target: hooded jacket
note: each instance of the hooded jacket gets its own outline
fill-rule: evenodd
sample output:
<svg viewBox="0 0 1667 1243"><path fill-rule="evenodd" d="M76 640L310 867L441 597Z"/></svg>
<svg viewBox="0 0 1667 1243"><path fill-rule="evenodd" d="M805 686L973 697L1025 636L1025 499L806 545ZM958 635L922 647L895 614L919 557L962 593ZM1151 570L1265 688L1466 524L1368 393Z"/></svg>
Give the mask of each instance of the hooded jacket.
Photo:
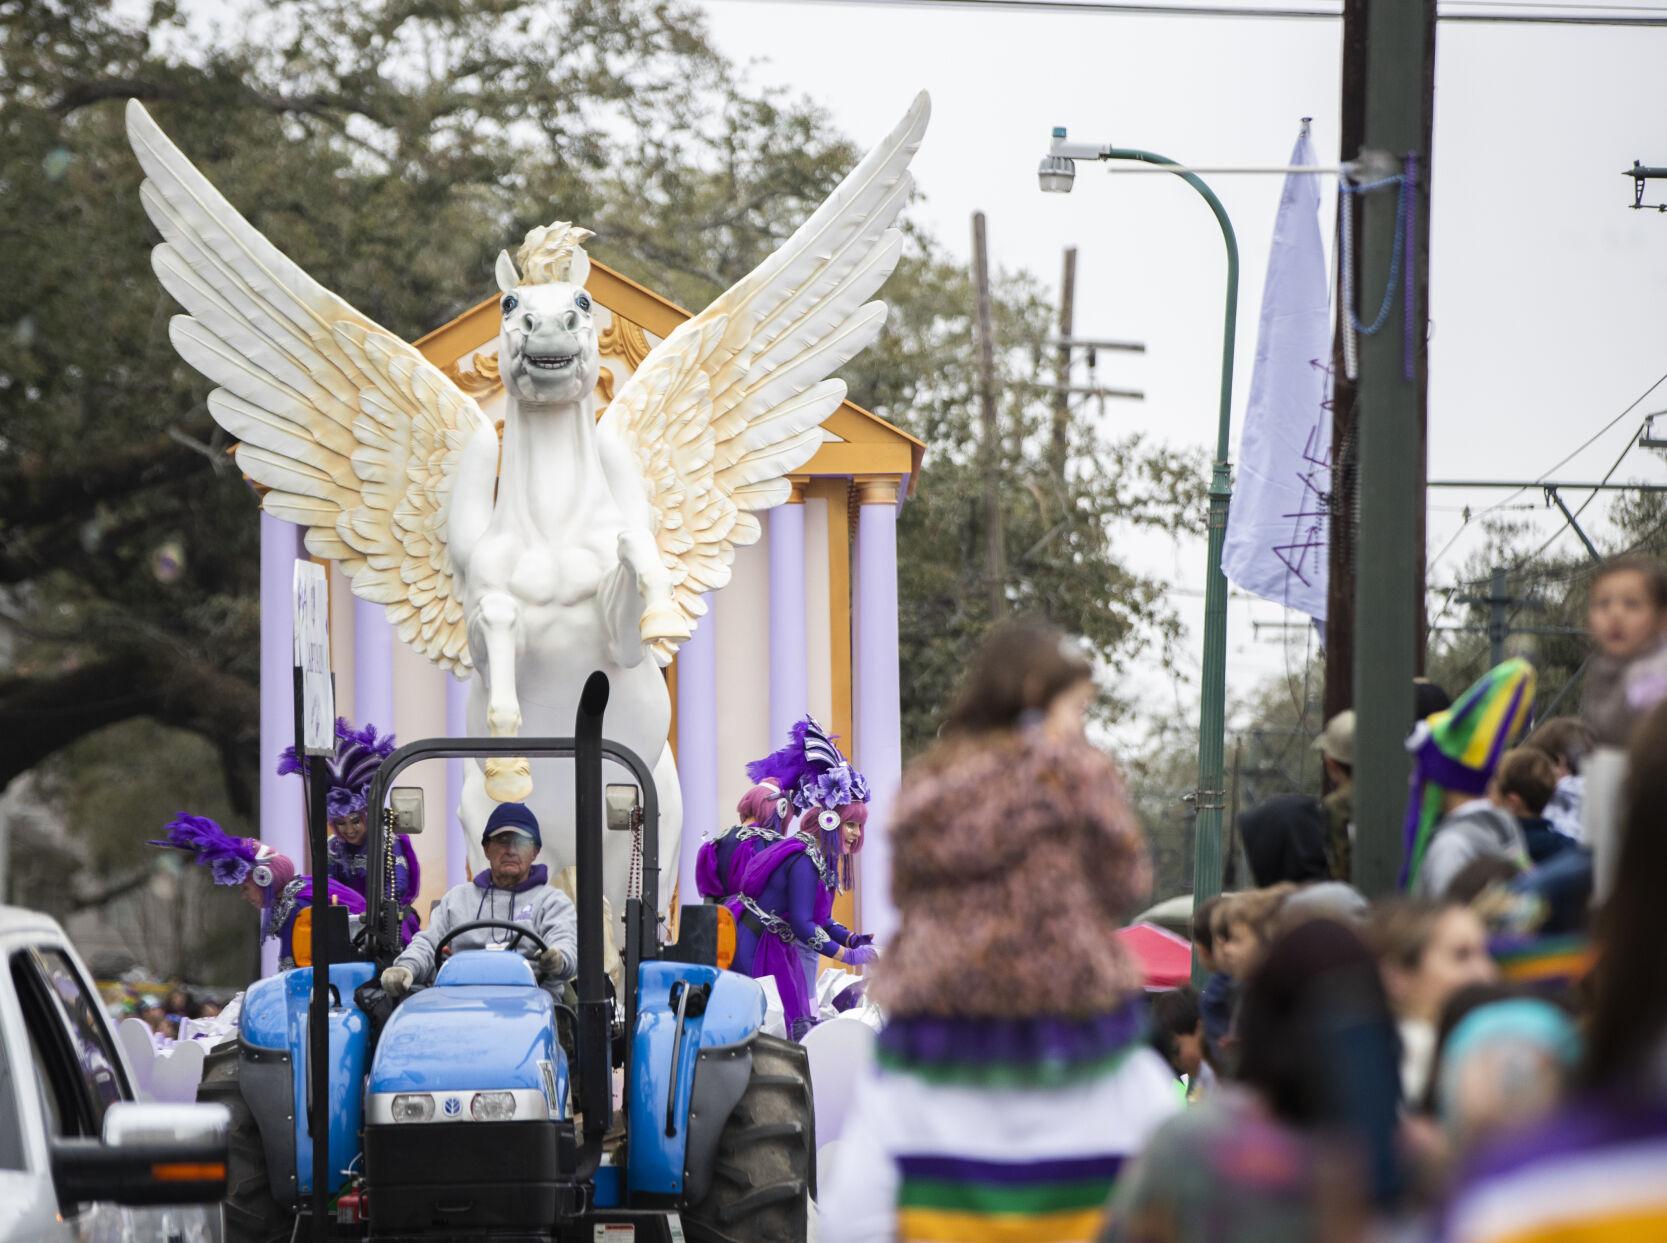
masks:
<svg viewBox="0 0 1667 1243"><path fill-rule="evenodd" d="M571 979L576 971L577 918L573 903L564 892L550 886L545 865L534 865L525 881L511 890L494 887L489 869L448 891L433 912L427 929L419 933L394 963L411 970L415 983L432 983L437 945L452 929L471 922L492 919L518 923L541 937L547 946L564 950L568 965L559 979ZM464 933L452 942L453 950L505 947L515 936L507 930L487 928ZM530 959L541 952L531 938L522 937L515 948Z"/></svg>
<svg viewBox="0 0 1667 1243"><path fill-rule="evenodd" d="M1267 799L1241 813L1237 824L1256 886L1267 886L1286 881L1300 883L1331 879L1332 869L1326 853L1330 824L1328 812L1318 799L1303 794L1284 794Z"/></svg>
<svg viewBox="0 0 1667 1243"><path fill-rule="evenodd" d="M1510 813L1482 799L1476 799L1457 808L1440 821L1432 838L1412 890L1415 897L1441 898L1458 873L1474 860L1488 855L1514 860L1526 866L1529 860L1526 844L1520 826Z"/></svg>

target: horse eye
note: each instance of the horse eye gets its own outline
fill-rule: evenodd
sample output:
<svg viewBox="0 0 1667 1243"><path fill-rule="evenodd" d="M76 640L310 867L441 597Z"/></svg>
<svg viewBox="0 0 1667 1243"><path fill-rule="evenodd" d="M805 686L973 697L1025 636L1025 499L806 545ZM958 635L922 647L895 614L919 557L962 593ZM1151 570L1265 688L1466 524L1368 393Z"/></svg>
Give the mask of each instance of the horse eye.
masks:
<svg viewBox="0 0 1667 1243"><path fill-rule="evenodd" d="M518 305L518 299L513 295L506 295L503 299L501 304L502 312L505 316L511 313Z"/></svg>
<svg viewBox="0 0 1667 1243"><path fill-rule="evenodd" d="M578 293L575 298L575 303L578 308L584 311L589 312L592 306L591 301L585 293Z"/></svg>

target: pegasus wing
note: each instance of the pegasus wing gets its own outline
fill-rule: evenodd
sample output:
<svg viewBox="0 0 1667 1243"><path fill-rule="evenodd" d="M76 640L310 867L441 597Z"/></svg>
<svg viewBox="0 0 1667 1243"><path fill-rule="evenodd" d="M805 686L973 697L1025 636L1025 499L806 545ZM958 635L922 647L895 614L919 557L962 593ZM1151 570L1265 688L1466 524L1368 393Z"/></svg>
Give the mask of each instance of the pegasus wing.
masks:
<svg viewBox="0 0 1667 1243"><path fill-rule="evenodd" d="M207 401L214 420L239 441L234 453L241 471L263 488L262 507L270 514L304 526L307 550L340 563L358 597L384 604L402 639L442 666L462 674L469 667L461 595L443 535L455 465L467 437L489 426L477 405L409 345L318 284L245 220L169 140L137 100L126 109L129 141L146 175L140 199L164 239L151 254L161 284L186 310L170 321L170 337L182 358L216 384Z"/></svg>
<svg viewBox="0 0 1667 1243"><path fill-rule="evenodd" d="M755 514L789 499L789 474L806 465L823 441L822 423L846 398L845 383L829 377L877 337L887 316L884 303L870 300L899 261L903 237L893 224L913 187L908 165L924 134L931 107L923 91L888 138L870 152L784 245L702 312L678 327L645 358L604 414L602 426L634 449L656 515L658 548L674 579L674 602L691 629L705 608L699 597L728 583L736 546L756 542L762 531ZM676 646L663 640L652 645L661 664L668 663Z"/></svg>

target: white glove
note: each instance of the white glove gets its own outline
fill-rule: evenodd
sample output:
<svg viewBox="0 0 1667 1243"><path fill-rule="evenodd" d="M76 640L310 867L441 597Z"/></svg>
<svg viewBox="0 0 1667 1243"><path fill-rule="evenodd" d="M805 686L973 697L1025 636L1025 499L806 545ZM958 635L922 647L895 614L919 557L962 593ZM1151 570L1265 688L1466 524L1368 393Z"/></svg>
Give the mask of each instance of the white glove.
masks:
<svg viewBox="0 0 1667 1243"><path fill-rule="evenodd" d="M537 956L537 972L540 978L558 978L567 974L570 968L570 960L565 951L559 947L551 946Z"/></svg>
<svg viewBox="0 0 1667 1243"><path fill-rule="evenodd" d="M411 969L396 964L384 970L380 978L381 987L391 998L398 999L408 993L414 978Z"/></svg>

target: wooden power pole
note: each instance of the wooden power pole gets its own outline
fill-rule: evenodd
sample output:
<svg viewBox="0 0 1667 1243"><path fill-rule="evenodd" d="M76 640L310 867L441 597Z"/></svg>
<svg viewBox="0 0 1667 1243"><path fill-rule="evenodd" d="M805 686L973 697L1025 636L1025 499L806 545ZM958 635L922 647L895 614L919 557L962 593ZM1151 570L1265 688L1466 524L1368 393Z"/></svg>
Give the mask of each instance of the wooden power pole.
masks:
<svg viewBox="0 0 1667 1243"><path fill-rule="evenodd" d="M1075 247L1067 247L1064 252L1059 319L1059 345L1057 354L1056 387L1052 420L1049 459L1051 472L1062 485L1068 459L1069 396L1072 350L1071 342L1074 326L1074 291L1077 251Z"/></svg>
<svg viewBox="0 0 1667 1243"><path fill-rule="evenodd" d="M984 503L986 531L986 575L991 620L999 620L1005 613L1005 569L1000 500L1000 446L995 385L993 340L985 216L981 211L973 214L973 254L976 301L976 326L981 417L980 463L984 479Z"/></svg>
<svg viewBox="0 0 1667 1243"><path fill-rule="evenodd" d="M1354 621L1356 502L1357 492L1356 383L1345 374L1344 335L1350 310L1339 301L1336 308L1331 370L1332 429L1328 549L1328 589L1324 652L1324 715L1327 720L1353 706ZM1368 0L1344 0L1339 161L1353 160L1362 149L1364 133L1366 38L1365 10ZM1361 237L1358 195L1338 195L1339 226L1344 212L1352 213L1352 236ZM1335 256L1339 275L1334 287L1360 287L1358 252L1353 257L1351 281L1343 280L1343 253L1339 246Z"/></svg>
<svg viewBox="0 0 1667 1243"><path fill-rule="evenodd" d="M1354 770L1356 831L1353 881L1370 897L1394 891L1402 864L1402 828L1410 760L1404 744L1413 724L1413 681L1423 648L1423 516L1425 481L1424 418L1430 146L1435 38L1435 0L1366 0L1364 152L1383 155L1413 177L1405 213L1395 186L1362 195L1357 312L1371 319L1388 289L1393 300L1378 332L1360 336L1355 442L1358 446L1356 564L1371 567L1355 580L1354 704L1357 715Z"/></svg>

